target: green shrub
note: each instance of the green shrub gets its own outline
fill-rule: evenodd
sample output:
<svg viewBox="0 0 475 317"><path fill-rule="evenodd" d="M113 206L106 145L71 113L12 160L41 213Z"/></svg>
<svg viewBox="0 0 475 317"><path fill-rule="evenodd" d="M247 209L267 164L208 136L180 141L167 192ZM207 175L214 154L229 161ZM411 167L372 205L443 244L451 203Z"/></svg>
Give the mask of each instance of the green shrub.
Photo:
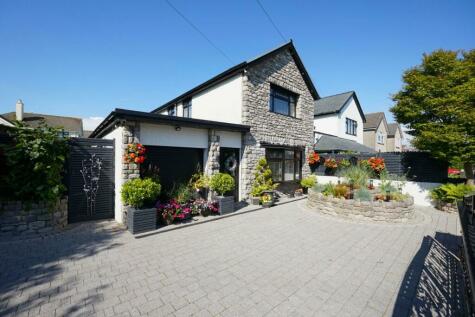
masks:
<svg viewBox="0 0 475 317"><path fill-rule="evenodd" d="M305 188L310 188L314 186L317 182L316 176L315 175L311 175L307 177L306 177L301 180L300 185Z"/></svg>
<svg viewBox="0 0 475 317"><path fill-rule="evenodd" d="M263 192L269 190L273 190L279 185L273 183L272 178L272 172L267 163L266 158L261 158L258 162L255 172L254 176L254 180L251 191L251 195L254 197L260 197Z"/></svg>
<svg viewBox="0 0 475 317"><path fill-rule="evenodd" d="M185 203L189 201L193 198L193 195L192 188L185 184L180 184L177 186L174 185L172 189L169 193L170 197L175 200L179 203Z"/></svg>
<svg viewBox="0 0 475 317"><path fill-rule="evenodd" d="M386 170L382 170L384 171L381 171L379 176L381 181L379 187L379 191L384 194L388 192L393 193L393 192L397 192L400 190L396 187L398 187L402 189L405 185L407 179L403 176L399 176L394 174L389 174Z"/></svg>
<svg viewBox="0 0 475 317"><path fill-rule="evenodd" d="M371 177L372 173L368 168L362 165L357 165L359 166L350 166L342 170L338 173L338 176L345 178L349 183L353 183L355 187L359 188L363 188L366 187L369 178Z"/></svg>
<svg viewBox="0 0 475 317"><path fill-rule="evenodd" d="M448 183L450 184L443 184L438 187L431 190L431 195L432 199L439 201L453 203L463 199L464 196L469 193L475 191L475 186L471 185L461 184L457 184L457 185Z"/></svg>
<svg viewBox="0 0 475 317"><path fill-rule="evenodd" d="M346 195L349 189L346 185L341 184L337 184L339 185L334 186L333 192L334 190L333 196L338 198L343 197Z"/></svg>
<svg viewBox="0 0 475 317"><path fill-rule="evenodd" d="M408 195L398 192L394 192L390 193L390 200L399 201L403 201L408 198Z"/></svg>
<svg viewBox="0 0 475 317"><path fill-rule="evenodd" d="M122 201L127 205L132 206L136 208L141 208L145 206L149 206L154 204L160 193L161 189L161 185L155 181L149 178L142 179L138 178L130 180L123 184L121 192Z"/></svg>
<svg viewBox="0 0 475 317"><path fill-rule="evenodd" d="M331 182L326 184L325 183L324 188L322 192L323 195L327 196L331 195L334 196L334 186Z"/></svg>
<svg viewBox="0 0 475 317"><path fill-rule="evenodd" d="M312 190L318 193L322 193L325 189L325 185L316 183L312 188Z"/></svg>
<svg viewBox="0 0 475 317"><path fill-rule="evenodd" d="M338 168L341 170L348 168L351 166L351 162L347 159L342 159L340 160L339 160L338 164Z"/></svg>
<svg viewBox="0 0 475 317"><path fill-rule="evenodd" d="M235 183L234 179L231 175L224 173L217 173L211 177L209 184L209 187L214 191L218 193L218 195L223 196L225 193L230 191L234 189L235 185Z"/></svg>
<svg viewBox="0 0 475 317"><path fill-rule="evenodd" d="M370 191L366 188L364 187L362 187L354 191L354 198L355 200L366 201L372 201L372 195Z"/></svg>
<svg viewBox="0 0 475 317"><path fill-rule="evenodd" d="M13 138L13 144L3 146L5 155L8 173L5 179L0 181L7 183L10 192L8 198L18 200L29 203L36 202L47 202L51 208L62 196L66 188L63 184L64 163L68 152L68 145L66 139L59 137L61 130L50 127L43 123L35 128L28 127L18 121L9 133Z"/></svg>

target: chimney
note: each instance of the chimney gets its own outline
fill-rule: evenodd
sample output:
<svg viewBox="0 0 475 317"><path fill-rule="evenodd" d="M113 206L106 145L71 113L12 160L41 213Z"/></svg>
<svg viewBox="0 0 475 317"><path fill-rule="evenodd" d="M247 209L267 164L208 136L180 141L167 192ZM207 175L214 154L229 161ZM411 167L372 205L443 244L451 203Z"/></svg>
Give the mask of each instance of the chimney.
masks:
<svg viewBox="0 0 475 317"><path fill-rule="evenodd" d="M23 120L24 110L24 105L21 99L19 99L16 103L16 119L17 121L21 121Z"/></svg>

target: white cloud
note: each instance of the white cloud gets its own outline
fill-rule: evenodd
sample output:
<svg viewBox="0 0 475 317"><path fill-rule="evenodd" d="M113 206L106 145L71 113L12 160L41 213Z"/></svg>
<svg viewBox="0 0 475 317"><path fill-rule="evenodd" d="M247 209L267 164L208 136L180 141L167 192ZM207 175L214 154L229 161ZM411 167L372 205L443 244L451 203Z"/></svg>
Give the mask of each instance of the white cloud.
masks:
<svg viewBox="0 0 475 317"><path fill-rule="evenodd" d="M83 129L86 130L91 131L95 129L104 119L104 117L90 117L86 118L83 118Z"/></svg>

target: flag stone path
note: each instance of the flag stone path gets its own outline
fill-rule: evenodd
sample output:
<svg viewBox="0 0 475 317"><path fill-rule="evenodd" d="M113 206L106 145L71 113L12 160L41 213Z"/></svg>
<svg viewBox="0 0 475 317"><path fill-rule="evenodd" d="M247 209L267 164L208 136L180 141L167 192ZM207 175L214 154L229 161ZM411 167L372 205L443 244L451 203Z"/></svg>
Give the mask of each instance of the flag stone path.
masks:
<svg viewBox="0 0 475 317"><path fill-rule="evenodd" d="M457 257L460 230L457 215L426 209L416 211L421 220L412 224L381 224L353 222L327 216L306 209L304 200L138 239L116 227L112 221L83 223L61 234L40 239L0 243L0 315L39 316L235 316L382 316L430 315L434 311L447 316L460 314L462 307L460 267Z"/></svg>

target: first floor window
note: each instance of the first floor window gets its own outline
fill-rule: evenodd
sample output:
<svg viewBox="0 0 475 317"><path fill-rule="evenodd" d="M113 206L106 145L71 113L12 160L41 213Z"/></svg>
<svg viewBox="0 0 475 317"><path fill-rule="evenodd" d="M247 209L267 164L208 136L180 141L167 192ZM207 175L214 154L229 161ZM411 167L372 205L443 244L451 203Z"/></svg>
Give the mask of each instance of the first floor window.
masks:
<svg viewBox="0 0 475 317"><path fill-rule="evenodd" d="M277 86L271 85L270 94L270 111L281 114L289 116L296 117L296 111L297 95L287 90Z"/></svg>
<svg viewBox="0 0 475 317"><path fill-rule="evenodd" d="M346 134L347 134L355 136L357 135L357 121L347 118L346 119Z"/></svg>
<svg viewBox="0 0 475 317"><path fill-rule="evenodd" d="M191 118L192 116L192 103L191 99L188 99L183 102L183 117Z"/></svg>
<svg viewBox="0 0 475 317"><path fill-rule="evenodd" d="M176 116L177 115L176 112L176 105L174 105L168 108L168 115L172 116Z"/></svg>
<svg viewBox="0 0 475 317"><path fill-rule="evenodd" d="M292 181L301 180L301 169L302 165L301 160L301 150L289 149L280 149L266 148L266 157L270 168L272 172L272 177L275 182Z"/></svg>

